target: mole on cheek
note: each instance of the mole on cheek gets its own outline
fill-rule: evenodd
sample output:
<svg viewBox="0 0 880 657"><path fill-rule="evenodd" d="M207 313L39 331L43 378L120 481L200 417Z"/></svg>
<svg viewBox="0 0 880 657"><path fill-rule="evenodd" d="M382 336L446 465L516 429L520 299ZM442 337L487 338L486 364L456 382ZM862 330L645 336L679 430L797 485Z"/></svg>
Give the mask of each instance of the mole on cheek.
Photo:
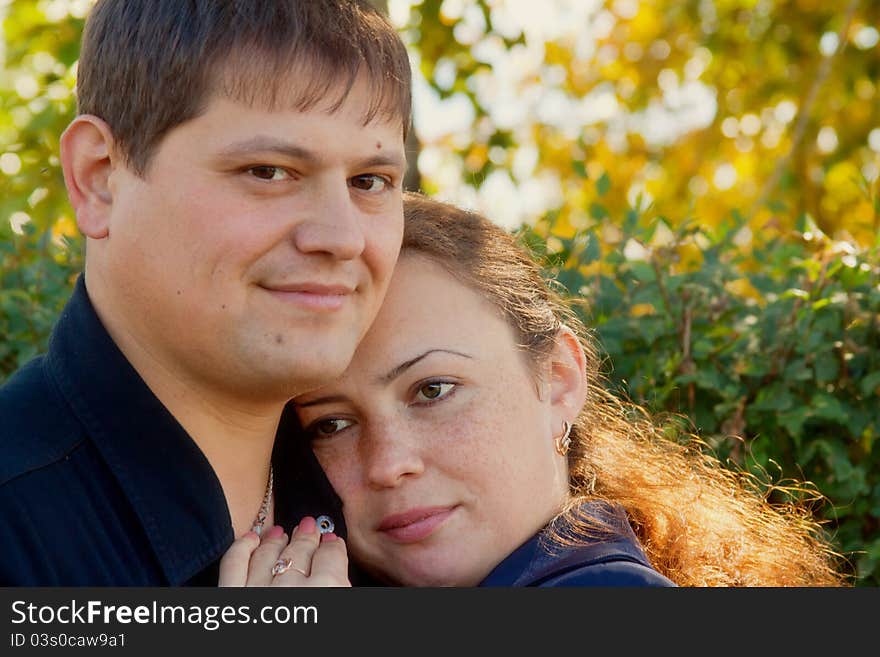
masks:
<svg viewBox="0 0 880 657"><path fill-rule="evenodd" d="M284 339L282 335L279 334L275 336L275 342L278 344L282 344L284 341Z"/></svg>

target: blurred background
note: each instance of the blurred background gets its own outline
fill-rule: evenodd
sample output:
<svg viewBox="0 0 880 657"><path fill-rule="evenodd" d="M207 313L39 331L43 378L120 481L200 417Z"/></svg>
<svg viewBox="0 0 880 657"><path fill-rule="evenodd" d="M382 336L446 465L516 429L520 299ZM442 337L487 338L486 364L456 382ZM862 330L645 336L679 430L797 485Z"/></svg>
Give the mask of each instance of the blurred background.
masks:
<svg viewBox="0 0 880 657"><path fill-rule="evenodd" d="M880 145L880 3L874 0L426 0L376 0L408 43L416 78L408 186L477 210L518 234L575 302L606 356L607 383L686 432L693 431L722 459L778 486L797 478L816 487L815 512L852 565L859 586L880 584ZM0 0L3 40L0 60L0 382L40 351L82 265L82 244L66 197L58 157L58 138L75 112L74 88L80 31L92 0Z"/></svg>

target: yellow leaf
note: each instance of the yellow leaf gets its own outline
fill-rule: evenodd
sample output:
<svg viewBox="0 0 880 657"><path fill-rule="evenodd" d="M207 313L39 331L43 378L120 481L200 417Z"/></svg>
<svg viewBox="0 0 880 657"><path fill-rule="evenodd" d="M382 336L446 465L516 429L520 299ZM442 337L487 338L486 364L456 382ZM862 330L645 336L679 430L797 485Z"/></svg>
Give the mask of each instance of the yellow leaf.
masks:
<svg viewBox="0 0 880 657"><path fill-rule="evenodd" d="M859 186L859 182L861 175L857 165L851 161L845 160L833 165L826 173L823 182L824 187L833 198L840 203L850 202L865 196Z"/></svg>
<svg viewBox="0 0 880 657"><path fill-rule="evenodd" d="M483 144L475 144L467 155L464 162L465 166L468 170L473 172L478 171L485 165L488 159L488 148Z"/></svg>
<svg viewBox="0 0 880 657"><path fill-rule="evenodd" d="M639 6L638 12L629 25L629 36L631 40L640 43L649 43L659 35L664 26L663 16L658 13L657 9L649 4L642 2Z"/></svg>
<svg viewBox="0 0 880 657"><path fill-rule="evenodd" d="M683 243L676 249L679 257L678 269L683 272L691 272L699 270L702 265L704 258L702 251L695 243Z"/></svg>
<svg viewBox="0 0 880 657"><path fill-rule="evenodd" d="M575 227L571 223L567 214L563 214L555 220L551 229L551 234L561 239L569 239L573 238L577 231Z"/></svg>
<svg viewBox="0 0 880 657"><path fill-rule="evenodd" d="M578 267L578 271L586 278L593 277L603 273L610 273L610 266L605 264L604 262L600 260L595 261Z"/></svg>
<svg viewBox="0 0 880 657"><path fill-rule="evenodd" d="M62 214L55 222L52 227L52 237L56 239L56 240L62 236L71 238L78 236L78 229L75 222L72 218Z"/></svg>
<svg viewBox="0 0 880 657"><path fill-rule="evenodd" d="M632 305L630 309L630 315L633 317L640 317L648 315L652 315L656 313L656 311L653 305L646 303Z"/></svg>
<svg viewBox="0 0 880 657"><path fill-rule="evenodd" d="M736 296L746 299L750 299L756 302L760 305L764 305L765 301L757 289L751 283L748 278L741 278L729 282L724 285L727 291Z"/></svg>

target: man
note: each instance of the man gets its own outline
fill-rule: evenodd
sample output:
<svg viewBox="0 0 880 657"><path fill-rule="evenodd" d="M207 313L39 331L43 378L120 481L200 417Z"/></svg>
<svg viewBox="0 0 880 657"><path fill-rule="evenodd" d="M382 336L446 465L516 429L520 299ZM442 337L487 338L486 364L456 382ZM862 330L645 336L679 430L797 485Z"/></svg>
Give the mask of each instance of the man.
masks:
<svg viewBox="0 0 880 657"><path fill-rule="evenodd" d="M326 515L344 535L339 503L307 451L295 451L280 420L287 399L340 375L379 307L397 256L403 228L401 190L405 167L404 140L410 112L410 71L405 48L392 26L366 3L347 0L237 2L230 0L98 0L85 26L77 84L79 114L61 137L61 156L68 193L86 242L86 269L51 336L48 353L23 367L0 391L0 585L214 585L219 558L235 537L279 525L289 532L303 515Z"/></svg>

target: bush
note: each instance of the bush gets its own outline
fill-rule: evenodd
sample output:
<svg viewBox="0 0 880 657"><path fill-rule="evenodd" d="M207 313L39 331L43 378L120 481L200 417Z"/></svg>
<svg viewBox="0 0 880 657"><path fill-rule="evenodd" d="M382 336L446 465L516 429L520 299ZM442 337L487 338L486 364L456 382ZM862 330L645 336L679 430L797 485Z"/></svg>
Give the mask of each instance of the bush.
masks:
<svg viewBox="0 0 880 657"><path fill-rule="evenodd" d="M51 230L40 231L32 224L25 224L22 235L14 234L7 222L0 223L0 315L0 379L0 383L34 356L46 350L50 331L71 292L82 262L81 244L79 240L69 240L61 236L54 236Z"/></svg>
<svg viewBox="0 0 880 657"><path fill-rule="evenodd" d="M762 242L752 238L744 220L736 215L718 229L705 229L690 221L672 231L661 218L647 226L635 210L609 225L603 211L592 209L604 222L575 232L551 215L521 236L576 302L585 323L593 329L606 359L608 379L623 395L659 415L686 416L693 430L724 461L779 483L791 479L811 482L830 502L818 509L840 550L853 560L860 585L880 584L880 334L880 249L859 250L849 244L832 242L804 218L795 234Z"/></svg>

